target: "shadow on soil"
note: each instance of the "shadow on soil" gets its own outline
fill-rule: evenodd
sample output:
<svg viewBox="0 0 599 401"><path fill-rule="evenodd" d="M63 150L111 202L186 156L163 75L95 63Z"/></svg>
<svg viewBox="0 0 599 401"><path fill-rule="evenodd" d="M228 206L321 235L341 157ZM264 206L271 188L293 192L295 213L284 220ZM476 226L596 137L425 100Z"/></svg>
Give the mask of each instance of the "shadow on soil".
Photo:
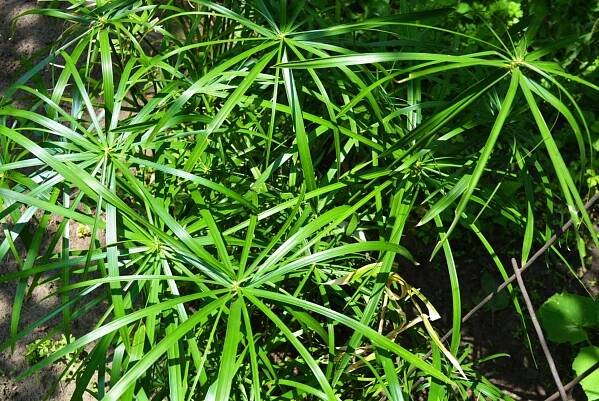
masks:
<svg viewBox="0 0 599 401"><path fill-rule="evenodd" d="M48 49L61 33L62 27L61 21L57 19L35 15L27 15L19 18L14 26L14 32L12 28L14 18L26 11L37 7L37 2L29 0L0 0L0 95L19 76L21 71L41 60L47 53Z"/></svg>
<svg viewBox="0 0 599 401"><path fill-rule="evenodd" d="M35 340L49 335L54 340L58 340L63 315L59 313L51 318L35 326L32 332L23 337L12 349L7 349L0 353L0 399L8 401L26 401L47 399L53 401L64 401L69 399L75 384L59 380L65 365L59 362L22 381L17 381L16 377L32 365L26 358L27 346ZM41 276L39 282L25 299L19 324L19 330L23 330L32 324L46 317L58 307L61 301L55 293L58 286L57 281L45 282L50 276ZM0 283L0 344L10 339L10 330L13 306L17 287L17 281L10 281L6 283ZM104 305L97 305L92 311L72 320L72 333L76 338L92 330L100 316L105 310ZM23 241L24 237L31 236L42 214L38 211L16 240L15 245L21 261L25 258L27 246ZM60 222L52 218L47 227L39 254L45 254L51 239L57 231ZM76 223L71 222L71 246L75 251L89 248L89 238L78 238ZM19 270L14 255L10 254L0 262L0 276ZM4 242L4 229L11 229L5 225L0 231L0 243ZM52 254L59 252L59 248L53 248ZM31 279L27 282L31 284Z"/></svg>

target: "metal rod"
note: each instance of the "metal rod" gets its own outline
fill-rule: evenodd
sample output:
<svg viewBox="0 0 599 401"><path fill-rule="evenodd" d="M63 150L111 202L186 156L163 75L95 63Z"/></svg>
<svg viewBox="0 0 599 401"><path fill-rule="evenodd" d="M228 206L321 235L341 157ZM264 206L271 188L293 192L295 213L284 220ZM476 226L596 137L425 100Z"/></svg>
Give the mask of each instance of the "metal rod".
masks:
<svg viewBox="0 0 599 401"><path fill-rule="evenodd" d="M583 380L597 369L599 368L599 361L592 366L586 370L581 374L569 382L564 386L565 391L569 391L574 388L577 384ZM545 401L553 401L557 400L560 396L559 390L552 394L552 395L545 399Z"/></svg>
<svg viewBox="0 0 599 401"><path fill-rule="evenodd" d="M518 264L515 258L512 258L511 261L515 276L523 297L530 317L540 343L542 349L546 358L553 377L558 389L562 401L568 401L567 395L558 373L555 363L545 339L542 330L535 313L533 305L529 296L523 280L521 274Z"/></svg>
<svg viewBox="0 0 599 401"><path fill-rule="evenodd" d="M573 224L573 220L570 219L559 229L556 232L528 261L527 263L522 266L519 270L520 274L528 268L553 245L561 235L569 229ZM500 292L517 279L514 273L504 282L498 286L496 290L485 297L462 318L462 324L468 320L478 311L489 302ZM584 205L585 210L588 210L599 198L599 191ZM452 328L441 338L441 341L446 341L452 333Z"/></svg>
<svg viewBox="0 0 599 401"><path fill-rule="evenodd" d="M562 227L558 229L554 235L540 248L534 253L527 263L522 266L518 271L522 273L527 269L555 243L559 237L574 225L571 217ZM462 317L461 322L464 323L468 320L478 311L494 298L499 293L503 290L516 279L515 273L500 285L491 293L486 296L474 307L465 315ZM584 205L585 210L589 210L599 198L599 192L597 192ZM449 329L441 338L442 342L446 341L451 335L454 329ZM432 351L430 351L422 358L426 360L431 357ZM418 384L422 378L414 384Z"/></svg>

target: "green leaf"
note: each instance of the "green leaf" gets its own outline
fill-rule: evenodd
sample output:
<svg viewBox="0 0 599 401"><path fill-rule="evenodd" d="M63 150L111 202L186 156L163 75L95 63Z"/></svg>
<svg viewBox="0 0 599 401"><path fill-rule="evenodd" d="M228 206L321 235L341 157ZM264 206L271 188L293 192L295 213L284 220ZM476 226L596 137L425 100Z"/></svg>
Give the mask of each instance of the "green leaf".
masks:
<svg viewBox="0 0 599 401"><path fill-rule="evenodd" d="M593 301L591 298L568 293L554 294L539 308L539 319L550 340L557 343L563 343L567 342L574 344L584 341L588 339L587 329L591 328L595 328L599 326L599 301Z"/></svg>
<svg viewBox="0 0 599 401"><path fill-rule="evenodd" d="M297 146L304 177L308 191L316 190L316 180L312 158L307 134L305 128L301 104L296 87L294 76L290 69L283 70L283 78L288 100L291 110L295 133ZM285 52L282 58L283 62L287 60L287 56Z"/></svg>
<svg viewBox="0 0 599 401"><path fill-rule="evenodd" d="M471 176L468 174L464 174L458 181L451 189L451 190L435 203L422 218L417 225L420 226L425 224L429 221L434 219L455 201L466 189Z"/></svg>
<svg viewBox="0 0 599 401"><path fill-rule="evenodd" d="M206 129L207 134L209 135L219 129L224 122L229 116L232 111L240 102L243 96L252 84L254 84L256 79L277 52L277 49L260 58L254 67L250 71L244 79L230 96L214 118L208 125ZM200 157L203 149L202 142L198 142L194 148L188 160L185 165L185 170L190 171Z"/></svg>
<svg viewBox="0 0 599 401"><path fill-rule="evenodd" d="M100 49L102 68L102 78L104 93L103 93L106 109L109 115L112 113L114 106L114 87L113 76L112 59L110 47L110 38L108 30L101 30L98 35Z"/></svg>
<svg viewBox="0 0 599 401"><path fill-rule="evenodd" d="M38 198L36 197L2 188L0 188L0 199L10 200L24 204L28 206L33 206L64 217L69 218L86 225L93 225L95 221L93 217L87 216L63 207ZM5 210L0 211L0 216L4 215Z"/></svg>
<svg viewBox="0 0 599 401"><path fill-rule="evenodd" d="M521 73L518 69L513 69L510 83L496 119L490 133L478 159L476 166L468 183L468 185L461 198L454 212L455 216L443 239L437 244L433 252L433 257L440 248L445 240L449 238L453 230L456 226L473 194L484 171L492 152L495 148L495 144L503 128L505 122L510 113L512 103L515 98Z"/></svg>
<svg viewBox="0 0 599 401"><path fill-rule="evenodd" d="M337 322L346 326L366 337L375 345L399 356L408 363L428 374L448 384L453 384L452 380L444 374L427 363L414 354L367 326L343 314L317 304L294 297L290 295L255 289L245 289L246 293L255 295L255 296L299 307L330 318Z"/></svg>
<svg viewBox="0 0 599 401"><path fill-rule="evenodd" d="M215 401L228 401L233 379L235 375L236 369L235 365L238 345L241 338L241 316L243 297L237 297L237 299L232 303L227 321L227 328L224 341L224 345L219 366L219 372L216 387L216 396Z"/></svg>
<svg viewBox="0 0 599 401"><path fill-rule="evenodd" d="M581 349L572 363L572 368L577 376L582 374L599 362L599 347L593 346L589 346ZM599 400L599 368L595 368L593 372L583 379L580 383L587 397L588 401L592 401Z"/></svg>
<svg viewBox="0 0 599 401"><path fill-rule="evenodd" d="M388 234L389 242L395 244L399 244L411 210L416 194L410 183L406 182L405 186L398 188L391 201L391 205L389 219L392 223ZM382 296L396 256L393 252L386 252L383 256L379 273L384 275L382 280L377 280L372 289L372 296L365 308L359 323L369 326L377 311L380 300ZM335 372L334 383L337 383L350 360L351 356L349 352L342 356L340 361L335 368ZM347 343L349 349L357 349L362 340L363 332L355 331Z"/></svg>
<svg viewBox="0 0 599 401"><path fill-rule="evenodd" d="M227 301L229 297L222 297L207 304L194 314L186 321L180 324L157 344L122 377L110 390L101 401L116 401L120 400L120 396L152 365L177 342L198 324L206 319L214 311Z"/></svg>
<svg viewBox="0 0 599 401"><path fill-rule="evenodd" d="M591 238L595 246L599 246L599 239L597 238L596 231L585 208L580 195L568 169L562 155L537 104L531 91L529 82L522 74L520 77L520 86L535 120L552 163L568 208L571 217L575 225L575 232L577 236L577 242L579 253L582 259L585 252L583 241L578 232L578 223L580 219L578 215L578 210L582 215L582 219L591 234Z"/></svg>
<svg viewBox="0 0 599 401"><path fill-rule="evenodd" d="M278 67L287 69L300 68L329 68L343 66L368 64L385 62L408 61L430 61L460 63L475 63L481 65L487 65L499 67L505 66L505 61L498 61L486 60L482 58L457 55L451 55L427 53L393 52L383 52L379 53L370 53L335 56L324 58L301 61L289 62L284 61Z"/></svg>

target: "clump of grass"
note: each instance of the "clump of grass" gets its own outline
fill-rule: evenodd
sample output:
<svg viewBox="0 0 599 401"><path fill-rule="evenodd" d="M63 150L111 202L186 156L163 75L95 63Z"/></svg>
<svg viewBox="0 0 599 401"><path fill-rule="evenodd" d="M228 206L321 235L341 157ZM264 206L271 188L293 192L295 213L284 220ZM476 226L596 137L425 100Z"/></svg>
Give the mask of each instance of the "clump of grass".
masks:
<svg viewBox="0 0 599 401"><path fill-rule="evenodd" d="M54 316L63 315L57 331L70 334L72 323L105 301L109 309L88 332L64 344L22 374L26 376L70 354L91 347L77 371L75 398L88 391L99 400L228 400L321 399L325 400L412 399L426 393L430 399L510 399L474 370L460 341L462 303L454 245L462 235L480 240L501 276L508 277L484 222L494 218L522 238L521 261L525 264L533 245L552 234L543 220L562 201L577 225L576 244L584 257L583 231L596 235L582 202L579 179L572 175L552 129L556 114L574 140L583 166L592 155L585 116L565 81L572 81L596 92L597 86L544 59L552 50L534 46L533 36L495 36L491 42L444 28L446 9L401 13L388 17L345 22L325 4L287 2L123 1L69 2L65 8L35 11L66 20L70 24L52 55L36 68L51 64L54 75L50 88L35 85L30 72L8 90L0 109L0 182L1 216L18 222L0 246L0 258L17 255L14 243L37 210L44 211L17 272L6 274L0 280L18 282L11 320L11 345ZM435 327L439 314L426 296L403 278L403 269L413 269L423 249L448 271L452 303L450 344L441 343ZM42 278L57 283L61 306L29 327L20 323L29 280ZM77 221L92 241L84 253L69 247L68 220ZM63 244L59 253L40 250L49 215L63 218L51 242ZM11 107L12 97L28 98L28 110ZM408 249L408 236L423 238L422 249ZM477 48L467 53L455 50L461 40ZM523 316L517 298L511 297L516 312ZM432 359L422 358L432 348Z"/></svg>

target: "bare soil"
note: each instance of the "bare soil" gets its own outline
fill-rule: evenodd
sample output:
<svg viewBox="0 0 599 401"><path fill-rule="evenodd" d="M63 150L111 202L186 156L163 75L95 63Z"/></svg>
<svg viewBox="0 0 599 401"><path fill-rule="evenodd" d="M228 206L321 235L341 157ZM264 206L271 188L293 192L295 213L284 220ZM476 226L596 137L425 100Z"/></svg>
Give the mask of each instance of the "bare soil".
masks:
<svg viewBox="0 0 599 401"><path fill-rule="evenodd" d="M25 371L32 363L26 359L27 346L37 339L44 337L61 324L62 314L40 325L11 349L7 349L0 353L0 400L13 401L26 401L35 400L64 401L70 400L76 383L60 379L65 367L64 362L58 362L44 369L39 373L29 377L22 381L17 380L17 376ZM42 283L35 286L30 296L26 298L21 315L20 329L22 329L37 321L55 309L60 304L60 299L55 293L57 282L43 283L45 277L42 277ZM17 282L0 283L0 344L10 339L10 324ZM77 337L91 330L104 308L98 309L73 322L73 335ZM70 239L70 248L74 250L84 250L89 249L90 236L81 236L78 223L69 222ZM40 254L45 253L61 221L52 217L47 227L41 247ZM18 267L14 257L10 257L0 263L0 275L16 271ZM38 211L25 230L31 235L41 217L43 212ZM21 239L17 238L15 244L22 260L25 256L26 251ZM0 243L5 239L4 230L12 228L10 224L0 225ZM51 251L56 254L61 250L59 244ZM100 231L101 241L100 245L104 245L104 234ZM84 401L95 399L86 394ZM51 338L58 341L59 335L55 334Z"/></svg>
<svg viewBox="0 0 599 401"><path fill-rule="evenodd" d="M22 13L37 7L42 7L44 3L38 6L36 1L26 0L0 0L0 96L6 88L12 84L21 71L41 60L47 53L49 47L59 36L62 30L61 20L35 15L26 15L15 21L15 17Z"/></svg>
<svg viewBox="0 0 599 401"><path fill-rule="evenodd" d="M15 81L20 74L47 55L50 47L61 33L62 23L58 20L36 15L26 15L15 21L15 16L39 6L36 1L24 0L0 0L0 94ZM68 401L74 388L74 384L58 380L65 366L59 363L46 368L40 373L29 377L22 381L17 381L16 377L30 366L25 356L27 345L36 339L44 337L47 331L60 321L60 317L50 321L26 337L13 348L0 353L0 400L9 401L30 401L47 399L53 401ZM58 298L52 295L54 284L45 284L36 287L24 305L20 327L22 328L38 320L55 308L59 302ZM0 344L8 340L12 308L17 283L10 283L0 283ZM17 267L16 261L12 260L0 261L0 275L15 271ZM76 227L72 228L74 243L85 240L76 236ZM49 226L50 230L55 229L58 222L54 221ZM5 238L0 232L0 242Z"/></svg>

